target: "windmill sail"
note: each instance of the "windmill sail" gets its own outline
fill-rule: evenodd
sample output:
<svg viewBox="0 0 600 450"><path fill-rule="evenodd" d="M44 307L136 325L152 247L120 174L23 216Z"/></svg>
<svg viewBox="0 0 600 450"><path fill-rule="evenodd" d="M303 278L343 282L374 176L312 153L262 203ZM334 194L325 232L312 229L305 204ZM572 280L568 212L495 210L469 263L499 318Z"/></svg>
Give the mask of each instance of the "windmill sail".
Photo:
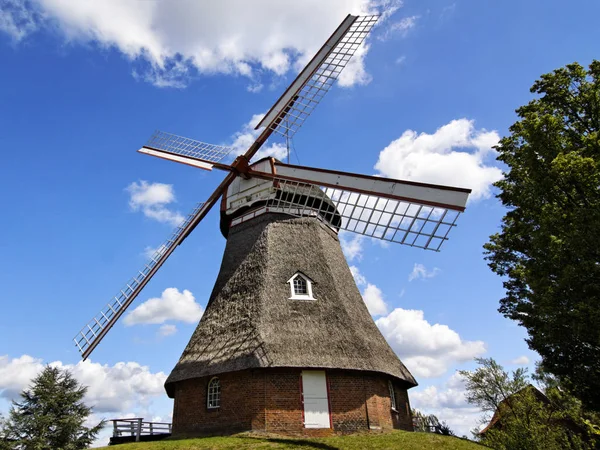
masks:
<svg viewBox="0 0 600 450"><path fill-rule="evenodd" d="M290 138L296 133L337 79L341 72L358 49L378 19L377 15L365 16L356 16L348 15L319 51L301 72L294 81L255 128L268 127L283 136Z"/></svg>
<svg viewBox="0 0 600 450"><path fill-rule="evenodd" d="M184 137L160 131L156 131L147 142L138 152L191 165L208 170L211 170L214 163L218 163L233 150L231 147L210 144Z"/></svg>
<svg viewBox="0 0 600 450"><path fill-rule="evenodd" d="M189 232L190 227L194 226L210 209L210 203L199 203L181 224L175 230L171 236L159 247L151 258L112 300L91 321L86 324L74 338L74 342L85 360L113 325L125 311L160 267L183 240Z"/></svg>
<svg viewBox="0 0 600 450"><path fill-rule="evenodd" d="M324 219L338 228L375 238L430 250L438 251L456 222L459 215L464 210L470 190L465 189L333 171L284 164L277 162L274 166L276 174L251 170L252 176L272 179L276 189L266 207L270 211L275 211L297 216L313 215ZM324 195L332 201L322 201Z"/></svg>

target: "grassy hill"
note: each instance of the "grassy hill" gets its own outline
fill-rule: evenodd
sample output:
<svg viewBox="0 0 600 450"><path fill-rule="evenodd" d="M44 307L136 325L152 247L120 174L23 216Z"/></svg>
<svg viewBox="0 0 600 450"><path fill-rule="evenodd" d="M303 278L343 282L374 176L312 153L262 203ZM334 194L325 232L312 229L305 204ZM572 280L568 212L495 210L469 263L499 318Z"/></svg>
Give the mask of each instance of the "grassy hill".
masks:
<svg viewBox="0 0 600 450"><path fill-rule="evenodd" d="M273 449L289 449L330 450L345 449L354 450L363 449L442 450L481 450L486 448L475 443L457 438L437 435L429 433L416 433L396 431L385 434L370 434L328 437L324 438L292 438L270 435L261 435L246 433L225 437L214 437L178 440L166 440L157 442L130 444L124 444L113 447L105 447L105 449L132 450L194 450Z"/></svg>

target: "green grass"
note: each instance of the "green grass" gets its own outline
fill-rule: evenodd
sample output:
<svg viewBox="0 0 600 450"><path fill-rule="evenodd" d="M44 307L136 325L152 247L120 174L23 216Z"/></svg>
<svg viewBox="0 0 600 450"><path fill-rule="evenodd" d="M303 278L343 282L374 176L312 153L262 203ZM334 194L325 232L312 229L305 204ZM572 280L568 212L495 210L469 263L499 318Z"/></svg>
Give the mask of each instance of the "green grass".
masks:
<svg viewBox="0 0 600 450"><path fill-rule="evenodd" d="M176 440L167 440L155 442L131 444L124 444L112 447L105 447L105 449L132 450L190 450L279 449L333 450L340 449L356 450L361 449L391 449L414 450L428 449L435 450L481 450L486 448L475 443L457 438L444 436L428 433L415 433L399 431L382 434L365 434L319 438L296 438L246 433L225 437L212 437Z"/></svg>

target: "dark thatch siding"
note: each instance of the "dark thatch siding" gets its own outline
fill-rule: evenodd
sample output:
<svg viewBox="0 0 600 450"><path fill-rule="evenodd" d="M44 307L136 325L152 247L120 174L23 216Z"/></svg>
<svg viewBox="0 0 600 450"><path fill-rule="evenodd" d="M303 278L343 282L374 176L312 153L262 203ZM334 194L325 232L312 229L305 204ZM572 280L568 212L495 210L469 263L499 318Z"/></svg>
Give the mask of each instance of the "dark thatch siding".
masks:
<svg viewBox="0 0 600 450"><path fill-rule="evenodd" d="M315 218L293 218L279 214L266 214L230 229L220 272L203 316L176 366L165 383L168 396L173 397L173 383L188 379L253 368L282 367L345 369L385 373L397 378L410 387L416 385L416 381L388 345L369 314L344 257L336 234ZM299 271L308 276L313 282L314 301L289 300L290 290L287 280Z"/></svg>

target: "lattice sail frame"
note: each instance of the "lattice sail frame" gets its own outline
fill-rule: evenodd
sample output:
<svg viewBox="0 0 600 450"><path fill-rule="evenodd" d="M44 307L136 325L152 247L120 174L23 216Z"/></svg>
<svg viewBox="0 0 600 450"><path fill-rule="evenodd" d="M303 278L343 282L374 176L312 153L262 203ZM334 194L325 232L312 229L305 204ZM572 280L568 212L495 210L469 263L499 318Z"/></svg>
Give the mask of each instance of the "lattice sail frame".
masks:
<svg viewBox="0 0 600 450"><path fill-rule="evenodd" d="M93 349L94 342L102 338L103 334L107 332L106 327L110 328L114 322L125 310L135 298L141 289L142 285L159 267L178 244L178 242L185 232L188 226L197 215L203 207L205 203L199 203L179 226L175 229L170 238L165 241L156 251L150 259L138 273L119 292L92 320L87 323L73 339L78 350L86 357L89 350Z"/></svg>
<svg viewBox="0 0 600 450"><path fill-rule="evenodd" d="M189 157L198 158L205 161L217 163L229 154L233 149L230 147L211 144L172 134L157 130L150 138L144 147L155 150L160 150L166 152Z"/></svg>
<svg viewBox="0 0 600 450"><path fill-rule="evenodd" d="M292 138L332 86L357 50L362 44L379 17L374 15L358 16L344 36L314 73L306 82L295 96L288 103L279 116L270 126L273 131L285 137Z"/></svg>
<svg viewBox="0 0 600 450"><path fill-rule="evenodd" d="M306 216L316 216L337 228L367 236L427 250L439 251L442 244L446 240L451 229L456 226L456 221L461 212L447 208L431 206L419 203L389 198L346 190L320 186L312 184L275 178L274 183L279 193L269 202L268 211L280 212L299 217ZM323 193L329 198L337 210L341 220L339 227L335 224L337 220L330 204L325 201L314 201L323 197Z"/></svg>

